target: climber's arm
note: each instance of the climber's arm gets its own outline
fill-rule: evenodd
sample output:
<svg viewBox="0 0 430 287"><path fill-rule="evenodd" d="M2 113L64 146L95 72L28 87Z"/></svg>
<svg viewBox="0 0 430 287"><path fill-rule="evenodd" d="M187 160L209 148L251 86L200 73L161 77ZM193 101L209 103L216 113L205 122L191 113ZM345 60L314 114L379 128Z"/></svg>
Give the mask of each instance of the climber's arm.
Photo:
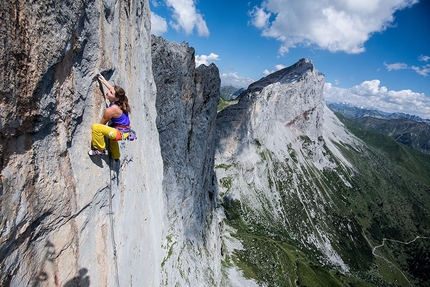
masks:
<svg viewBox="0 0 430 287"><path fill-rule="evenodd" d="M105 124L109 122L112 118L116 118L120 116L121 116L122 112L120 108L117 106L113 106L106 109L105 110L102 118L100 121L101 124Z"/></svg>
<svg viewBox="0 0 430 287"><path fill-rule="evenodd" d="M109 91L113 86L111 85L110 84L104 77L103 75L99 74L98 73L98 78L100 82L106 86Z"/></svg>
<svg viewBox="0 0 430 287"><path fill-rule="evenodd" d="M103 115L102 119L100 121L101 124L105 124L109 122L112 117L108 111L106 110Z"/></svg>

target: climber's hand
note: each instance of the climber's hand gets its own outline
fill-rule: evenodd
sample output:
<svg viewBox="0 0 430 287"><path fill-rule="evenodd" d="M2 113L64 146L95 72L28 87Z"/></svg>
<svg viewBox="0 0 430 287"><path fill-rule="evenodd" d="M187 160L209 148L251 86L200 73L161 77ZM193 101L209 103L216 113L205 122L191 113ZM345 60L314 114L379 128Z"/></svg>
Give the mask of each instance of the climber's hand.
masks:
<svg viewBox="0 0 430 287"><path fill-rule="evenodd" d="M110 90L110 89L114 87L105 79L105 77L100 73L98 73L97 76L98 80L103 84Z"/></svg>

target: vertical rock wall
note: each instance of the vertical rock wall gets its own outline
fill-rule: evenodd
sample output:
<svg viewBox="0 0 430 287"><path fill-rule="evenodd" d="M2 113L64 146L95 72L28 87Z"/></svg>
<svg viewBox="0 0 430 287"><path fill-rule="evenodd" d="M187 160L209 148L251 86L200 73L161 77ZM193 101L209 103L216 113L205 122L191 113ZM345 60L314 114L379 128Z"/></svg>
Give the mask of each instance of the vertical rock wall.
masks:
<svg viewBox="0 0 430 287"><path fill-rule="evenodd" d="M0 44L0 168L1 175L0 188L0 286L101 286L159 286L161 259L160 247L164 208L161 195L162 164L156 125L155 96L150 55L150 15L147 1L84 1L3 1L1 5ZM103 68L106 78L112 83L122 86L128 95L132 109L131 119L133 128L138 134L138 141L121 143L121 160L117 163L106 157L91 158L87 155L91 134L91 125L99 121L106 104L94 75Z"/></svg>
<svg viewBox="0 0 430 287"><path fill-rule="evenodd" d="M331 174L339 175L339 181L351 186L345 179L351 172L351 165L340 151L340 137L344 143L354 143L354 138L349 135L325 106L323 95L324 76L316 70L311 62L302 58L294 65L276 72L250 85L247 90L240 95L238 104L230 106L218 114L217 124L218 142L216 153L217 176L224 206L230 214L239 215L248 226L250 235L274 238L280 242L301 246L322 264L336 266L345 272L350 270L348 253L356 252L364 257L369 255L360 227L355 220L344 214L342 203L336 205L337 191ZM280 269L274 262L269 268L271 278L263 278L255 271L256 277L272 286L276 286L280 282L286 283L286 278L294 278L298 271L277 273ZM265 250L259 254L258 247L249 245L249 240L243 258L255 251L252 264L264 266L265 256ZM346 253L345 248L338 240L343 236L351 240L346 243L352 246ZM226 241L227 253L233 254L240 249ZM338 226L348 226L342 229Z"/></svg>
<svg viewBox="0 0 430 287"><path fill-rule="evenodd" d="M157 88L157 100L156 104L158 115L157 124L160 134L160 144L164 168L163 191L166 207L164 238L163 247L167 250L162 263L163 269L163 286L218 286L220 277L220 248L218 226L218 220L215 213L217 192L214 171L214 148L216 111L220 95L219 91L220 85L219 71L215 65L195 67L194 50L185 43L180 44L168 42L160 37L152 37L152 54L154 78Z"/></svg>

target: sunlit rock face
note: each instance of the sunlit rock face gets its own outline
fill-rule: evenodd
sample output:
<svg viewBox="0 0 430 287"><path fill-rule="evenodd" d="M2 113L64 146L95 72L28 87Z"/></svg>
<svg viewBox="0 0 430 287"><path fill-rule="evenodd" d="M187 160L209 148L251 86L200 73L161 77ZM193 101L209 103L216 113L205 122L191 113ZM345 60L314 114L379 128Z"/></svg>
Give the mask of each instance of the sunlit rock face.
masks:
<svg viewBox="0 0 430 287"><path fill-rule="evenodd" d="M150 41L150 13L147 1L96 1L3 1L0 8L2 13L0 53L0 169L1 173L0 196L1 200L0 233L0 286L143 286L159 286L163 253L160 245L162 233L164 208L162 196L162 162L156 125L155 92L152 75ZM106 156L91 158L86 154L90 148L91 124L99 122L106 104L95 76L102 69L107 80L124 88L130 101L132 126L137 133L137 141L121 143L121 160L115 163Z"/></svg>
<svg viewBox="0 0 430 287"><path fill-rule="evenodd" d="M397 260L398 266L416 265L413 259L424 252L406 250L409 257L400 258L389 250L373 257L371 246L381 247L386 237L404 242L418 235L428 237L428 187L403 175L385 158L351 135L324 103L322 93L324 78L309 61L304 59L253 84L238 97L238 103L216 114L220 85L219 72L215 65L195 67L194 50L184 43L178 45L150 35L150 13L147 1L41 1L7 1L1 4L0 45L0 286L289 286L308 285L329 286L345 273L369 278L379 287L384 280L376 269L400 273L387 279L394 284L407 278L381 255ZM124 87L130 102L132 127L137 133L137 141L121 143L121 158L118 163L105 156L89 158L88 154L92 123L99 122L106 104L95 76L101 69L109 82ZM426 269L413 269L416 273L427 274ZM319 285L321 277L329 283ZM316 281L306 281L311 275Z"/></svg>
<svg viewBox="0 0 430 287"><path fill-rule="evenodd" d="M236 153L242 152L242 148L260 137L260 143L281 144L285 145L291 142L289 136L293 137L302 134L308 135L311 139L315 140L322 135L322 120L324 103L322 93L324 76L314 69L313 64L303 58L294 65L274 73L252 84L238 97L239 103L224 110L218 115L218 132L220 136L218 148L223 152ZM278 152L279 148L274 147L273 151ZM239 149L236 144L240 145Z"/></svg>
<svg viewBox="0 0 430 287"><path fill-rule="evenodd" d="M345 262L346 257L338 239L339 236L351 236L351 245L368 255L369 251L360 249L364 241L360 233L360 229L355 222L340 214L335 202L330 199L335 189L327 184L325 171L351 170L351 164L343 157L335 143L342 142L350 143L354 141L332 113L326 108L323 98L324 76L316 70L310 61L303 59L292 66L274 73L252 84L238 98L238 104L228 107L218 114L217 125L218 138L216 156L216 171L224 206L233 208L251 227L250 234L265 234L269 237L300 246L323 264L335 265L346 273L350 267ZM231 252L241 248L229 247Z"/></svg>
<svg viewBox="0 0 430 287"><path fill-rule="evenodd" d="M214 171L215 127L217 106L220 96L220 81L218 68L214 65L195 67L194 50L185 43L179 44L152 36L152 55L154 79L157 87L157 126L160 133L160 143L164 169L163 192L166 206L165 225L163 246L167 252L162 263L163 284L169 286L218 286L220 278L221 250L219 239L218 220L215 210L217 196L216 181Z"/></svg>

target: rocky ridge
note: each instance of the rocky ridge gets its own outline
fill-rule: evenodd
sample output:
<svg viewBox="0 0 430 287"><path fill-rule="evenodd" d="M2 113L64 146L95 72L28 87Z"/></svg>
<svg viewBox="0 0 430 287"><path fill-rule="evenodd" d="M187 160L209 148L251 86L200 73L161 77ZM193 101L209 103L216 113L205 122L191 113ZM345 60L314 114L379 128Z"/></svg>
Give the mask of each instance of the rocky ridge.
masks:
<svg viewBox="0 0 430 287"><path fill-rule="evenodd" d="M197 286L201 285L218 286L221 275L220 244L218 226L219 219L216 212L217 190L214 169L215 131L216 109L220 96L220 81L218 68L213 64L209 66L201 65L195 69L194 49L185 43L179 44L165 40L160 37L152 36L152 61L154 78L157 88L157 127L159 131L161 151L164 169L163 184L163 195L167 212L164 217L165 225L163 246L167 252L162 262L163 272L163 284L167 286Z"/></svg>

